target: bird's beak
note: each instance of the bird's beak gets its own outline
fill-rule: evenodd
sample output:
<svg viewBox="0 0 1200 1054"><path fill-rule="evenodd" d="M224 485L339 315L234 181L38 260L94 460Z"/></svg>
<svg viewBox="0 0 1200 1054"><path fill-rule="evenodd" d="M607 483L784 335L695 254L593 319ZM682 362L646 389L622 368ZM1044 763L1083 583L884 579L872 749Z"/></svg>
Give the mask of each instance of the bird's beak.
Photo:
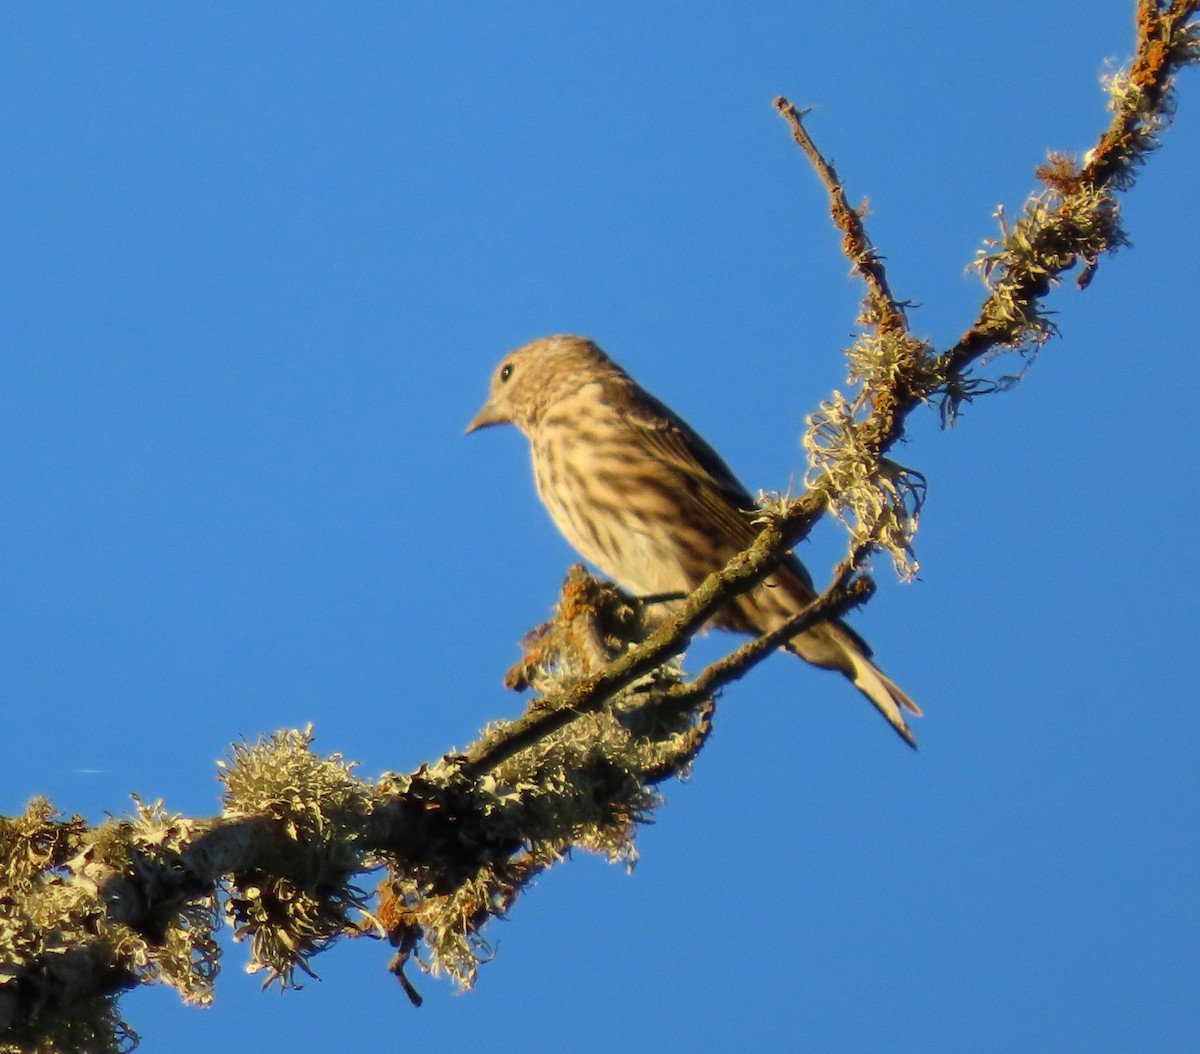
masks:
<svg viewBox="0 0 1200 1054"><path fill-rule="evenodd" d="M507 419L493 407L490 401L485 403L478 413L474 416L465 429L465 434L490 426L506 423Z"/></svg>

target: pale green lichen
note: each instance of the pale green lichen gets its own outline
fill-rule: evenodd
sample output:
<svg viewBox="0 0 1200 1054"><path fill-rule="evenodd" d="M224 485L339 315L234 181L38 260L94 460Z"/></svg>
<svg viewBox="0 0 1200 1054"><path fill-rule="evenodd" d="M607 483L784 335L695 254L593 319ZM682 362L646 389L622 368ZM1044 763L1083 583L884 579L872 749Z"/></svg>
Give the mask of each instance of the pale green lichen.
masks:
<svg viewBox="0 0 1200 1054"><path fill-rule="evenodd" d="M664 708L647 701L650 692L680 682L679 666L672 660L616 695L604 708L579 715L560 729L533 742L472 782L452 762L423 768L410 777L391 777L397 789L452 809L458 821L461 878L447 889L445 862L393 861L387 910L394 923L393 939L404 949L397 973L411 954L426 972L448 974L463 988L473 984L478 966L491 952L480 932L488 920L506 912L522 888L535 876L580 848L631 868L636 859L635 833L662 800L648 784L685 772L708 730L693 711ZM626 596L574 568L566 582L558 616L530 638L531 656L519 666L519 679L552 700L644 637L646 631ZM485 730L481 746L504 739L509 727L499 722Z"/></svg>
<svg viewBox="0 0 1200 1054"><path fill-rule="evenodd" d="M0 993L32 976L57 991L77 984L85 989L99 962L119 969L129 934L108 924L94 884L73 880L68 863L82 854L89 829L77 816L67 821L56 821L54 808L45 798L34 798L20 817L0 817ZM73 1000L67 1014L55 1005L46 1006L42 1013L13 1021L0 1038L1 1054L114 1054L134 1049L137 1037L119 1016L115 995L104 995Z"/></svg>
<svg viewBox="0 0 1200 1054"><path fill-rule="evenodd" d="M161 941L145 942L140 954L134 956L138 973L148 981L160 980L175 988L186 1003L204 1006L211 1004L214 983L220 964L220 950L214 935L221 923L215 891L210 888L204 893L190 896L184 901L174 903L168 915ZM148 898L156 903L159 899L159 875L171 877L181 854L195 835L196 823L178 814L167 813L160 800L147 806L134 796L135 812L130 820L118 826L128 839L127 874L141 882Z"/></svg>
<svg viewBox="0 0 1200 1054"><path fill-rule="evenodd" d="M847 379L849 384L862 387L868 400L881 391L894 391L901 388L920 396L935 390L940 380L929 344L914 337L905 330L879 327L872 324L874 314L868 301L858 321L860 326L864 327L844 353L847 360Z"/></svg>
<svg viewBox="0 0 1200 1054"><path fill-rule="evenodd" d="M283 875L256 871L234 876L227 905L237 939L251 939L250 972L267 971L264 985L294 986L296 969L312 975L308 961L351 924L351 917L366 907L367 895L349 880L365 867L359 832L371 801L371 790L351 774L352 766L336 755L323 759L310 752L311 727L301 730L285 730L252 744L234 744L230 761L221 763L226 817L270 817L295 841Z"/></svg>
<svg viewBox="0 0 1200 1054"><path fill-rule="evenodd" d="M899 574L906 579L915 575L919 567L912 545L927 487L923 475L875 453L861 424L861 411L837 390L833 397L807 418L803 444L810 462L805 485L827 487L832 509L849 530L851 550L881 549L890 556Z"/></svg>

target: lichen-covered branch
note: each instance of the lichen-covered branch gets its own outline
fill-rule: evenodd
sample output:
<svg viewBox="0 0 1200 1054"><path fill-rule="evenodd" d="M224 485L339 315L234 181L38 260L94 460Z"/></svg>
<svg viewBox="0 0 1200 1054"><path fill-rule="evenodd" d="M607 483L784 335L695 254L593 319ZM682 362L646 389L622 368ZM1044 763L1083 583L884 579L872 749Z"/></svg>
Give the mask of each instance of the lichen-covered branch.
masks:
<svg viewBox="0 0 1200 1054"><path fill-rule="evenodd" d="M1043 312L1042 300L1069 269L1080 267L1080 285L1086 287L1102 255L1126 244L1115 194L1133 186L1136 168L1146 160L1174 112L1174 78L1179 69L1200 59L1198 0L1140 1L1137 10L1136 54L1130 66L1106 79L1113 118L1081 163L1057 154L1036 171L1044 189L1031 197L1016 222L1009 224L1000 212L1001 236L987 245L974 263L989 290L974 325L942 353L911 333L902 304L893 297L882 260L867 235L861 212L850 206L840 181L803 126L801 114L782 97L775 102L828 193L833 220L843 235L843 251L868 288L859 321L863 331L847 354L852 395L835 392L809 419L804 442L809 459L808 492L782 518L792 535L808 529L816 504L826 503L849 525L851 549L874 548L889 553L901 574L912 575L917 566L912 544L926 485L923 475L884 456L903 435L905 419L920 405L937 400L945 422L952 422L966 400L1010 387L1015 379L973 376L971 367L1002 351L1035 352L1056 331Z"/></svg>
<svg viewBox="0 0 1200 1054"><path fill-rule="evenodd" d="M1159 144L1159 137L1174 114L1174 77L1183 66L1200 61L1200 4L1195 0L1174 0L1166 4L1140 0L1136 14L1136 51L1131 66L1104 79L1109 96L1110 124L1080 162L1056 153L1036 172L1045 189L1029 198L1019 218L1010 225L1000 213L1001 235L982 251L975 263L989 291L975 324L938 358L937 370L945 377L937 389L951 418L963 401L979 393L997 390L997 383L968 377L966 368L998 349L1036 351L1056 330L1044 316L1040 302L1068 269L1081 265L1081 286L1090 281L1101 255L1126 244L1115 194L1133 187L1137 169Z"/></svg>
<svg viewBox="0 0 1200 1054"><path fill-rule="evenodd" d="M57 818L48 802L34 801L23 816L0 821L0 1051L101 1051L127 1048L134 1036L117 1014L116 996L134 985L159 981L174 986L188 1003L208 1003L221 958L214 933L227 920L268 982L291 986L323 949L344 936L388 937L399 948L392 967L416 1000L403 968L411 963L469 984L487 948L480 932L489 919L505 912L530 879L578 847L631 863L635 828L659 804L654 785L685 770L709 735L712 702L693 698L685 708L667 697L679 672L661 664L609 700L609 704L496 759L486 772L472 771L466 758L451 754L410 774L361 781L342 758L314 755L309 731L285 731L257 744L237 744L222 767L224 806L222 816L194 821L136 801L132 816L96 827ZM574 569L568 577L559 616L540 631L538 659L524 670L530 685L549 697L560 695L641 641L647 628L621 591ZM506 724L485 729L483 743L505 740ZM368 890L375 873L386 873L377 901Z"/></svg>

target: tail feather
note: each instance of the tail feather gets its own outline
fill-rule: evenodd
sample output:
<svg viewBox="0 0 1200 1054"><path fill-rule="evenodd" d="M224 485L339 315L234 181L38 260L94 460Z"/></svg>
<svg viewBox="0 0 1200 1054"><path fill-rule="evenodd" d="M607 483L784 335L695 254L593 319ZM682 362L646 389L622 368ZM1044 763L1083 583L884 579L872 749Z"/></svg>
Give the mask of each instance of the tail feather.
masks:
<svg viewBox="0 0 1200 1054"><path fill-rule="evenodd" d="M839 621L815 626L788 641L785 648L811 664L843 673L870 701L902 738L915 749L916 741L904 718L902 710L919 717L923 714L917 704L870 660L870 647L850 628Z"/></svg>
<svg viewBox="0 0 1200 1054"><path fill-rule="evenodd" d="M916 741L903 716L902 709L916 716L921 716L922 712L912 699L881 671L863 654L849 648L845 651L853 666L853 672L849 674L851 680L909 745L916 749Z"/></svg>

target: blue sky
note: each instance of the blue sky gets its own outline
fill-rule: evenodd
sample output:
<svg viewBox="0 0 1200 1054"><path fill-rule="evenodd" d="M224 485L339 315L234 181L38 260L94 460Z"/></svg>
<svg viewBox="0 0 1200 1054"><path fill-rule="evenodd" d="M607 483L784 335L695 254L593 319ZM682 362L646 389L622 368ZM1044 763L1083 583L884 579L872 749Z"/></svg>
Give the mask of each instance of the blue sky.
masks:
<svg viewBox="0 0 1200 1054"><path fill-rule="evenodd" d="M1097 77L1131 50L1131 2L889 4L557 4L8 5L0 16L2 356L0 360L0 686L7 740L0 809L13 812L34 792L94 819L127 809L130 792L196 816L216 810L215 762L234 738L315 722L318 749L359 760L362 774L415 768L521 706L499 683L523 633L547 614L572 555L534 499L523 443L514 431L461 435L502 352L546 332L585 332L706 435L752 488L783 489L802 474L802 418L837 385L858 299L817 185L769 103L779 93L814 109L808 126L872 216L869 226L919 333L945 344L971 323L981 286L964 272L1000 204L1018 208L1047 149L1086 150L1105 118ZM484 1043L492 1050L1186 1050L1197 1042L1200 718L1195 697L1196 352L1193 182L1200 163L1200 82L1185 75L1177 123L1124 207L1133 247L1105 260L1086 295L1065 287L1052 301L1062 333L1014 393L979 402L949 434L919 413L898 456L930 477L917 583L901 586L881 564L879 596L856 620L884 668L925 707L913 755L842 681L780 655L724 694L712 743L639 841L642 860L632 875L582 855L546 876L490 934L499 951L469 995L418 976L426 1007L410 1010L376 945L337 948L302 993L260 995L231 948L212 1011L185 1010L170 990L133 993L124 1005L147 1050L198 1051L249 1041L265 1053L335 1035L346 1049ZM828 526L800 551L820 579L842 543ZM732 640L700 640L691 668Z"/></svg>

